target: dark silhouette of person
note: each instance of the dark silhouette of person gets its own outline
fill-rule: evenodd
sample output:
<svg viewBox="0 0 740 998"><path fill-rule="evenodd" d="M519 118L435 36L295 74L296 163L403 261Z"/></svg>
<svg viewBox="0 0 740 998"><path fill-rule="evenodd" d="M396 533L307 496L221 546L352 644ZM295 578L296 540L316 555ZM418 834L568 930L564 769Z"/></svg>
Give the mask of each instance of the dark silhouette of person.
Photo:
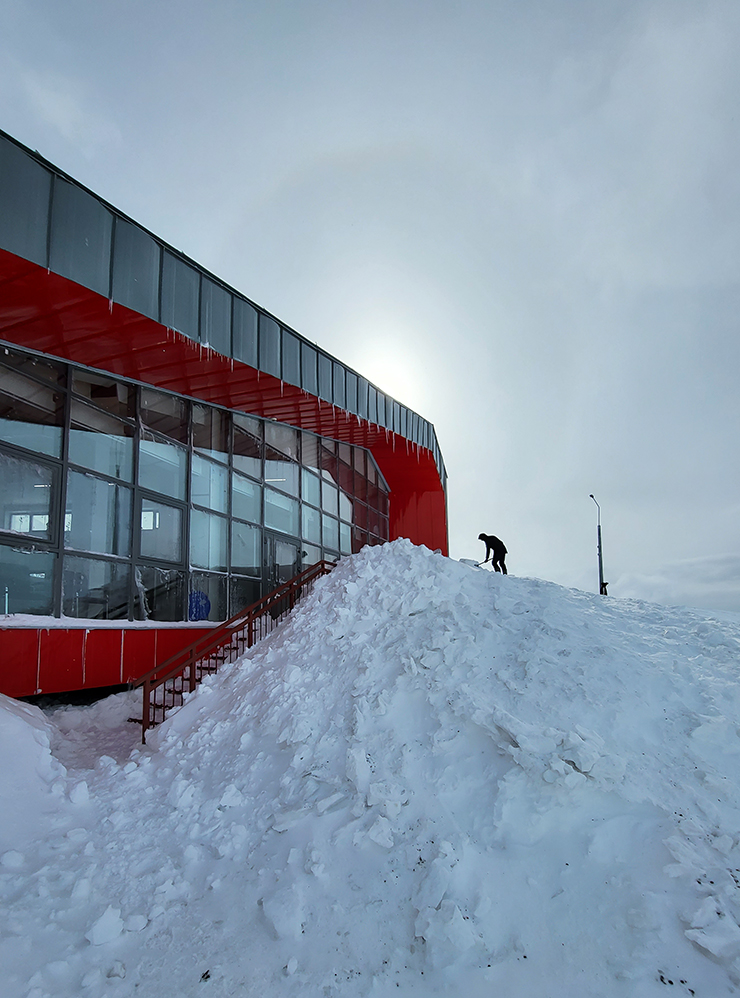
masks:
<svg viewBox="0 0 740 998"><path fill-rule="evenodd" d="M507 571L505 563L505 557L507 553L507 549L503 543L497 536L480 533L478 539L482 541L486 544L486 555L485 560L481 564L487 563L490 557L493 568L496 572L500 572L506 575Z"/></svg>

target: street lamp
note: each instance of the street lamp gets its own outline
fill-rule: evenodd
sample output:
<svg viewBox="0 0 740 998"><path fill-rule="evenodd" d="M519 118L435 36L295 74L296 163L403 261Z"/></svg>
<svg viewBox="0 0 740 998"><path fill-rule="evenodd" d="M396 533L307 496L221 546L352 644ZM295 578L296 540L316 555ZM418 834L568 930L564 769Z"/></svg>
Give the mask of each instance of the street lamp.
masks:
<svg viewBox="0 0 740 998"><path fill-rule="evenodd" d="M601 531L600 512L600 505L596 500L594 495L590 493L590 497L594 501L597 507L597 547L599 578L599 589L600 595L608 596L607 589L608 584L604 580Z"/></svg>

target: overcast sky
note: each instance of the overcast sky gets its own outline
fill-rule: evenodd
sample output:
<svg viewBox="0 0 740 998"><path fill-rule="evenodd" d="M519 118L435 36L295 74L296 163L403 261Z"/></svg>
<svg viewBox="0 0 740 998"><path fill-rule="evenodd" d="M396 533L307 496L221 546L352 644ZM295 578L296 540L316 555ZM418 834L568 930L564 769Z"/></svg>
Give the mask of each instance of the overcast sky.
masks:
<svg viewBox="0 0 740 998"><path fill-rule="evenodd" d="M512 572L597 591L595 494L602 507L605 572L611 595L740 611L740 140L740 2L734 0L197 0L12 0L0 8L0 126L435 423L448 472L451 556L482 557L481 530L504 538Z"/></svg>

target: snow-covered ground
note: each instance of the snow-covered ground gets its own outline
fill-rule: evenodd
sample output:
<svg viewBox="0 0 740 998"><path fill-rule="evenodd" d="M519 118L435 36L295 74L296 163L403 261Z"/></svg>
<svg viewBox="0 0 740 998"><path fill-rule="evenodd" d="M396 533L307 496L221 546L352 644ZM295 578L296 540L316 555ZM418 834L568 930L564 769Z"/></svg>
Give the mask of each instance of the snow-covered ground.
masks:
<svg viewBox="0 0 740 998"><path fill-rule="evenodd" d="M91 706L46 712L2 698L0 746L5 763L0 782L0 964L5 998L237 996L446 996L524 998L736 994L740 977L740 736L740 618L602 597L462 565L400 540L345 560L269 639L205 684L140 747L138 728L125 720L138 712L137 694L123 694Z"/></svg>

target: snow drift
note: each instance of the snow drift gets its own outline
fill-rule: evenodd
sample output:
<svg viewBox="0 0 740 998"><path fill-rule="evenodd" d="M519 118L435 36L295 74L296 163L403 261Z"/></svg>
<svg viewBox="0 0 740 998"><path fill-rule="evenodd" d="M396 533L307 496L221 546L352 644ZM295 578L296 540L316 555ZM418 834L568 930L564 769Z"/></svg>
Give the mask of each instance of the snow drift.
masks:
<svg viewBox="0 0 740 998"><path fill-rule="evenodd" d="M88 995L363 995L650 996L666 993L712 996L735 993L740 974L738 734L740 623L695 612L599 597L468 567L399 541L343 560L282 627L241 661L207 682L139 749L122 719L136 710L128 694L97 707L56 712L52 749L65 768L62 810L37 816L44 840L13 851L3 870L6 929L1 954L9 996ZM90 738L76 754L72 737L82 726L105 735L105 755L92 756Z"/></svg>

